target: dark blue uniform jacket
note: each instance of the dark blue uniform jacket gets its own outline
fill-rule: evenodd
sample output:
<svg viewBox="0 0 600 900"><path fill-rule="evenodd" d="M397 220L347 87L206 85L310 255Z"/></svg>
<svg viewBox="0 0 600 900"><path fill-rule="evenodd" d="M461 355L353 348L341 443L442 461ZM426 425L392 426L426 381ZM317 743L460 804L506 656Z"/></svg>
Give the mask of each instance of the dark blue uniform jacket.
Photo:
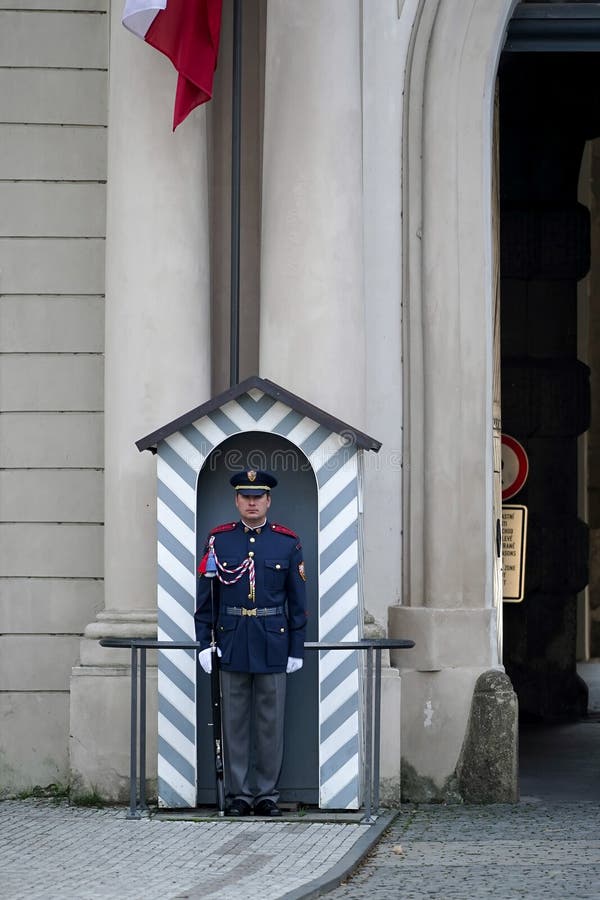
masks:
<svg viewBox="0 0 600 900"><path fill-rule="evenodd" d="M222 652L220 663L223 670L256 673L285 672L288 656L303 659L307 612L302 549L298 536L281 526L267 522L261 529L250 530L239 521L213 529L215 553L225 570L236 569L252 552L255 568L255 602L250 597L249 577L247 570L235 584L224 584L216 577L211 579L199 574L197 586L197 606L195 614L196 639L205 647L210 646L212 620L211 597L211 581L213 585L217 642ZM227 607L253 609L281 607L284 611L278 614L260 617L226 614Z"/></svg>

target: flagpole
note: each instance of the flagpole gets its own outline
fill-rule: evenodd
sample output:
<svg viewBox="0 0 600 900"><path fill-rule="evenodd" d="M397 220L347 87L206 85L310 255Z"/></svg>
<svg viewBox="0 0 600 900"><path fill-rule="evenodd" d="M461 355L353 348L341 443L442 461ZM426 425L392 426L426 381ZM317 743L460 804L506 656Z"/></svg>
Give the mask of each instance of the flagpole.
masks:
<svg viewBox="0 0 600 900"><path fill-rule="evenodd" d="M241 10L242 0L233 0L233 66L232 89L232 164L231 187L231 278L230 311L230 387L239 384L239 300L240 278L240 204L241 182L241 136L242 42L242 15Z"/></svg>

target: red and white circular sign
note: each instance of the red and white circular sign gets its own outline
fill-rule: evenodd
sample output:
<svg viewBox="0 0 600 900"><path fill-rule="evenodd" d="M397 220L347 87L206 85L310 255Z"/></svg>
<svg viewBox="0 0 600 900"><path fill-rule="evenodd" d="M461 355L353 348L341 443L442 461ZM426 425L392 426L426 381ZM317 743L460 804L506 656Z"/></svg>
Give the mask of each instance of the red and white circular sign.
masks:
<svg viewBox="0 0 600 900"><path fill-rule="evenodd" d="M512 436L502 434L501 439L502 492L502 501L508 500L517 494L525 484L528 474L529 464L527 455L522 445Z"/></svg>

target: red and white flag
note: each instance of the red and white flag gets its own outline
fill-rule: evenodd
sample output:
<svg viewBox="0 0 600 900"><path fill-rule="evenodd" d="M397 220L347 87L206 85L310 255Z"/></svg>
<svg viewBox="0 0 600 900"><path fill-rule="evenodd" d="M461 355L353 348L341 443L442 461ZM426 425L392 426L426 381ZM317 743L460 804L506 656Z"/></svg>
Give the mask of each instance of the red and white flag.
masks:
<svg viewBox="0 0 600 900"><path fill-rule="evenodd" d="M125 27L169 58L178 72L178 78L174 110L173 131L195 107L211 99L214 73L217 62L221 21L222 0L126 0L122 20Z"/></svg>

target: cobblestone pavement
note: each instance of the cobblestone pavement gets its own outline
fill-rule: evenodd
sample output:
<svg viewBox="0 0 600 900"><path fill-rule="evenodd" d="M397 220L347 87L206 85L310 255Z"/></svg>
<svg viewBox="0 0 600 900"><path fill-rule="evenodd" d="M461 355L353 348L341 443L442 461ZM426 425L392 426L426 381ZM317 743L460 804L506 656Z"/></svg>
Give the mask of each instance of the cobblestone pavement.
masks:
<svg viewBox="0 0 600 900"><path fill-rule="evenodd" d="M88 809L44 799L0 801L0 899L5 900L160 900L274 900L285 897L316 896L305 891L315 879L331 877L329 873L350 855L360 859L360 848L370 827L355 823L216 819L211 821L165 820L156 817L128 820L124 808ZM600 897L600 804L591 801L555 802L526 797L520 804L483 806L405 805L379 843L347 881L326 895L331 900L423 900L464 900L530 898L542 900L592 900Z"/></svg>
<svg viewBox="0 0 600 900"><path fill-rule="evenodd" d="M45 800L30 799L0 801L0 899L7 900L173 900L177 898L192 900L234 900L257 898L275 900L328 872L362 837L369 826L349 823L267 821L263 820L167 821L157 818L127 819L125 808L88 809Z"/></svg>
<svg viewBox="0 0 600 900"><path fill-rule="evenodd" d="M394 900L398 898L405 900L467 900L528 898L550 900L600 898L600 806L597 802L555 803L526 798L517 805L466 806L425 806L404 808L377 846L348 881L326 895L329 900Z"/></svg>

